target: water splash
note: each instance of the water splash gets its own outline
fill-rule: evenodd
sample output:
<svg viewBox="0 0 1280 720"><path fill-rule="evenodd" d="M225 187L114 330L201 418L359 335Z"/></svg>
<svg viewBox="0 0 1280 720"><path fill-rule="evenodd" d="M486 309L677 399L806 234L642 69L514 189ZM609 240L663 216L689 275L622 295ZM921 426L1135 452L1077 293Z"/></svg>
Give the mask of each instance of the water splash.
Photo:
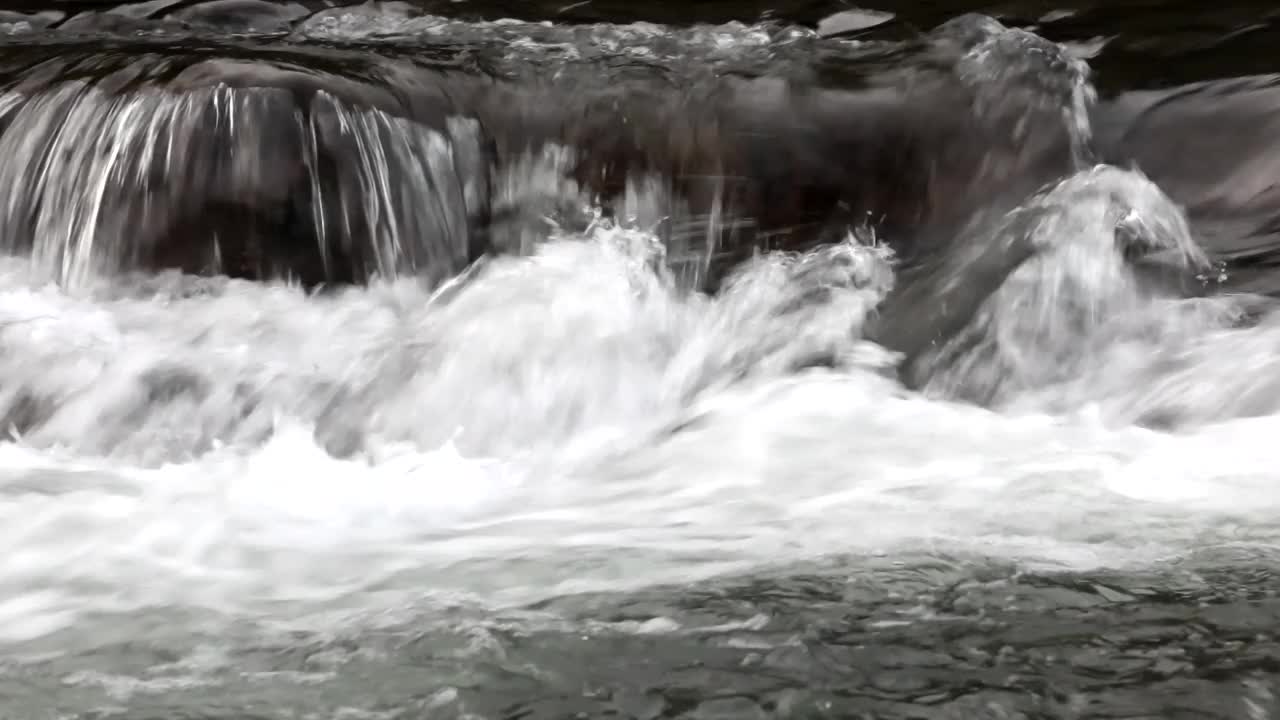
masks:
<svg viewBox="0 0 1280 720"><path fill-rule="evenodd" d="M762 255L743 267L717 298L683 292L663 264L660 238L601 220L584 235L559 232L524 256L494 259L439 290L406 278L314 297L287 285L186 277L103 278L79 295L31 281L23 259L0 264L0 406L21 439L0 447L0 545L16 549L0 557L0 643L33 651L95 647L124 638L108 626L123 614L181 612L175 633L222 637L231 627L312 631L413 615L453 619L439 607L520 605L560 594L692 581L825 555L944 548L1074 567L1140 565L1223 533L1222 518L1260 528L1278 507L1265 438L1275 434L1274 417L1215 426L1187 438L1105 425L1077 409L1012 416L908 393L886 372L896 358L862 338L861 324L892 288L891 258L885 249L853 240L815 253ZM1194 255L1179 227L1135 176L1099 168L1022 214L1042 254L986 306L987 328L1016 320L1015 305L1051 301L1022 283L1060 276L1056 300L1098 291L1098 308L1125 308L1141 294L1131 282L1118 295L1102 283L1123 272L1112 223L1127 217L1110 193L1129 201L1160 246ZM1058 348L1018 324L991 339L999 354L1049 361ZM1229 437L1240 447L1227 461L1214 452Z"/></svg>
<svg viewBox="0 0 1280 720"><path fill-rule="evenodd" d="M322 261L363 247L370 272L393 275L424 227L397 213L429 213L447 236L465 215L417 202L429 182L455 187L442 202L524 208L498 244L522 255L477 264L443 285L399 276L313 296L287 284L163 275L68 274L70 288L46 284L57 255L0 259L0 417L16 439L0 445L0 703L21 717L60 704L74 714L235 714L226 697L254 698L294 715L507 714L525 711L506 696L552 698L529 711L557 713L567 693L611 694L595 678L539 662L591 633L672 633L670 668L706 651L697 679L722 660L755 677L786 664L784 681L808 689L813 669L882 684L884 678L796 642L794 622L828 635L836 622L925 638L913 657L932 657L938 609L972 617L978 648L989 625L1047 609L1032 598L1004 594L1028 578L1001 570L978 606L936 565L965 566L964 584L988 585L982 556L1018 568L1139 568L1142 575L1162 559L1255 543L1274 560L1280 499L1274 477L1277 321L1237 298L1181 299L1135 272L1155 258L1183 270L1200 259L1165 200L1131 177L1093 170L1038 198L960 250L1034 246L1034 257L994 294L942 367L982 386L989 368L961 367L976 344L998 356L997 411L910 392L889 373L897 359L862 335L897 283L889 251L854 239L811 253L758 255L742 266L714 299L687 291L684 270L705 271L708 252L690 252L690 211L661 177L630 177L612 222L595 214L570 176L562 147L497 168L487 189L471 122L458 117L430 126L444 142L393 114L360 114L338 97L306 94L326 121L262 126L217 138L268 133L211 179L198 174L214 160L176 157L148 190L151 204L93 190L148 221L169 203L165 182L227 196L269 197L289 158L331 158L352 172L344 187L307 165L304 184L334 212L301 215L333 232ZM616 593L740 573L800 572L833 555L846 595L808 579L731 594L676 591L689 611L662 618L671 589L614 600ZM233 121L286 116L294 101L246 88L219 96ZM49 221L46 227L92 242L83 266L117 269L101 213L80 226ZM1055 586L1042 595L1072 629L1078 601L1142 604L1141 597ZM117 157L62 159L61 173L139 166L130 149L90 139ZM1232 672L1232 640L1251 620L1213 625L1223 661L1198 673ZM751 634L688 626L756 607ZM28 207L92 216L49 183ZM1170 671L1124 662L1115 673L1165 690ZM975 649L964 678L1015 665L1004 648L997 656ZM765 710L719 702L692 712L746 715L805 708L786 698ZM899 596L903 612L861 611L867 587ZM1206 571L1195 579L1211 604L1234 592ZM890 694L937 706L940 696L908 681ZM169 125L191 122L202 132L224 120L192 110ZM876 565L919 578L877 587ZM976 693L950 707L1015 707ZM1256 716L1273 697L1250 684L1245 699ZM665 705L629 701L616 712L653 716ZM1180 427L1177 435L1129 427L1131 419ZM733 215L713 206L699 233ZM1129 643L1150 646L1158 616ZM493 697L492 708L465 707L472 694ZM1195 567L1235 562L1209 551ZM8 119L32 96L13 94ZM600 591L608 600L556 597ZM259 96L265 110L234 106Z"/></svg>
<svg viewBox="0 0 1280 720"><path fill-rule="evenodd" d="M1144 284L1133 263L1145 256L1158 255L1159 260L1190 276L1207 268L1207 259L1195 243L1182 210L1139 172L1098 165L1067 178L1004 217L994 230L992 242L1007 244L1013 240L1001 236L1025 237L1039 253L1015 271L987 301L966 330L937 350L924 364L935 368L925 386L927 393L999 404L1026 390L1044 387L1077 375L1100 362L1097 345L1108 323L1148 308L1161 289Z"/></svg>
<svg viewBox="0 0 1280 720"><path fill-rule="evenodd" d="M683 293L661 263L663 245L651 234L622 230L605 221L584 240L558 233L526 256L495 259L445 291L432 294L419 281L403 280L310 300L297 288L221 281L153 288L152 293L121 297L110 282L79 301L40 285L0 296L0 364L12 380L0 393L4 422L34 447L63 446L152 464L200 455L220 445L257 445L270 436L279 415L317 423L317 434L333 452L344 456L364 448L366 435L434 447L454 437L465 450L490 454L552 448L588 428L632 430L635 422L672 422L691 397L744 379L776 377L813 362L839 364L856 352L860 319L877 303L891 281L884 253L854 241L807 256L771 256L745 268L722 298ZM20 263L8 267L7 283L24 282ZM180 326L160 322L175 311L186 315ZM102 315L102 293L115 298Z"/></svg>
<svg viewBox="0 0 1280 720"><path fill-rule="evenodd" d="M588 196L571 175L575 154L571 149L557 143L549 143L534 149L526 149L515 153L494 170L492 184L493 212L488 229L490 247L501 253L529 254L540 244L546 241L555 228L584 229L596 210L590 205Z"/></svg>

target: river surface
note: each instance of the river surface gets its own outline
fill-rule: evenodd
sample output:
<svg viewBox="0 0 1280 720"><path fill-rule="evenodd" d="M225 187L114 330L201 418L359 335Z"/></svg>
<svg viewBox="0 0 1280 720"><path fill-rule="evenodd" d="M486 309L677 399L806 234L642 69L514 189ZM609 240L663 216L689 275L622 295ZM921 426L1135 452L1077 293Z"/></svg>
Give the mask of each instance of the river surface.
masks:
<svg viewBox="0 0 1280 720"><path fill-rule="evenodd" d="M0 138L0 230L33 233L0 260L0 704L2 720L207 718L482 719L636 718L1277 718L1280 706L1280 317L1265 314L1243 324L1238 297L1154 298L1134 290L1122 263L1099 249L1112 231L1089 188L1110 187L1190 244L1185 226L1139 177L1087 173L1056 191L1068 218L1035 231L1066 247L1015 277L989 301L981 321L1017 336L1025 316L1077 334L1002 346L911 391L892 373L893 355L857 331L884 295L890 267L879 250L854 242L808 256L758 256L717 296L692 292L662 266L658 237L608 218L552 232L533 251L490 259L481 272L454 283L402 276L320 292L283 282L159 273L99 273L60 243L83 230L84 206L135 180L101 170L114 139L138 132L142 106L68 105L65 135L35 148L52 95ZM982 11L1071 47L1092 65L1099 94L1279 71L1280 12L1261 3L881 3L873 13L822 0L669 3L468 1L343 8L296 4L241 28L166 20L199 4L161 1L114 10L94 2L10 3L0 22L0 65L13 78L99 48L142 54L163 46L340 63L372 51L514 82L559 73L614 79L659 72L675 84L711 74L811 73L831 86L894 66L909 36L965 11ZM843 267L852 279L795 308L814 267ZM1074 325L1054 318L1068 295L1096 311ZM975 405L949 390L976 382L997 400ZM823 38L841 20L855 29ZM816 352L840 362L805 363Z"/></svg>

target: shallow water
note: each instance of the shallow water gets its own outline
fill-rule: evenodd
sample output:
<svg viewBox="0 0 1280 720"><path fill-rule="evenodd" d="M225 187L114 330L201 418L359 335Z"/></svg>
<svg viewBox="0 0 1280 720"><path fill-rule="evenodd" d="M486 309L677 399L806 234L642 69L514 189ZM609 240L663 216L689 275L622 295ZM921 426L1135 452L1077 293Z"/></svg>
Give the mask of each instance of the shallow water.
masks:
<svg viewBox="0 0 1280 720"><path fill-rule="evenodd" d="M1280 428L1280 322L1235 296L1182 299L1141 284L1112 242L1119 197L1159 242L1201 263L1180 212L1137 173L1085 169L1043 202L1061 210L1022 228L1042 250L982 306L967 335L938 353L935 383L908 392L891 372L895 357L860 332L893 281L890 255L855 238L809 256L762 255L714 298L691 292L662 267L660 242L644 229L599 219L584 231L564 229L526 256L492 259L442 287L413 276L314 293L293 285L177 275L77 273L72 283L36 253L0 261L0 406L8 436L0 453L0 718L263 718L1272 717L1280 713L1280 497L1271 442ZM886 62L885 44L825 45L803 26L830 12L815 5L777 12L782 24L682 28L474 23L493 7L460 3L454 21L351 14L291 21L290 42L461 44L509 77L577 63L586 73L630 53L681 77L716 67L789 67L820 46L841 63ZM1154 17L1203 20L1172 5L1124 18L1119 37L1163 37ZM1063 13L1040 29L1069 26L1077 41L1111 21L1099 10ZM626 9L596 3L565 19L629 19ZM718 5L696 5L679 19L725 20ZM49 38L17 34L11 62ZM1107 77L1109 43L1092 63Z"/></svg>

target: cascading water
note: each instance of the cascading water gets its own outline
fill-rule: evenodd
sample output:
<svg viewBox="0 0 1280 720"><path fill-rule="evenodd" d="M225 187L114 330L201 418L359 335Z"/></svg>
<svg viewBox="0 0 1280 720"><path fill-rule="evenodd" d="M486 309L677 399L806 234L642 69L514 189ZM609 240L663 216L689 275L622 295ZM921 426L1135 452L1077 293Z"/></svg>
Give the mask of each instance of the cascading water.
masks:
<svg viewBox="0 0 1280 720"><path fill-rule="evenodd" d="M174 90L146 77L165 71L164 63L144 58L96 82L71 80L45 88L17 86L0 100L5 131L0 138L0 181L10 188L0 226L0 237L10 251L29 251L36 265L65 287L83 286L93 275L162 264L191 271L265 277L303 273L305 282L431 272L439 279L466 266L473 256L475 223L489 201L486 162L476 121L454 116L436 128L374 108L358 108L321 90L299 99L289 88L233 87L224 83ZM177 76L176 83L201 73L197 64Z"/></svg>
<svg viewBox="0 0 1280 720"><path fill-rule="evenodd" d="M938 349L939 357L930 361L941 369L931 373L925 389L948 396L962 396L985 403L996 402L1076 375L1099 360L1091 351L1094 340L1108 323L1120 321L1150 306L1165 288L1148 286L1135 271L1132 258L1160 254L1160 261L1189 274L1208 271L1208 261L1193 239L1181 210L1153 184L1137 173L1100 165L1066 179L1003 218L991 241L1007 245L1020 239L1038 248L1038 254L1013 272L992 295L967 328Z"/></svg>
<svg viewBox="0 0 1280 720"><path fill-rule="evenodd" d="M1098 110L1087 66L1038 36L972 16L931 35L949 69L925 81L870 84L871 97L762 80L710 98L765 109L740 121L710 112L637 128L690 99L655 108L577 98L583 80L461 78L411 63L343 55L314 71L300 48L271 46L258 66L244 47L22 60L0 102L0 431L0 717L134 717L1038 717L1171 716L1189 706L1230 718L1280 714L1274 669L1280 503L1271 448L1280 404L1277 321L1264 297L1211 294L1217 273L1185 212L1140 170L1097 164L1090 115ZM961 140L1026 151L978 164L979 177L1050 156L1048 186L1031 172L947 227L927 226L925 262L906 240L860 225L797 252L745 252L712 294L696 291L723 242L757 221L729 159L785 112L880 111L897 91L926 108L939 75L962 88ZM248 19L288 30L290 43L368 41L370 55L451 32L476 56L493 49L466 38L529 36L494 52L606 68L605 49L666 64L672 84L713 60L735 70L820 49L840 59L868 48L773 24L676 30L647 25L582 28L421 18L395 5L303 12L245 3ZM723 163L721 178L688 177L707 166L638 164L637 137ZM215 17L234 5L131 10L130 25ZM942 120L892 115L880 128L896 143ZM971 148L946 148L916 167L964 167ZM807 139L845 123L800 119L781 128ZM499 83L519 81L539 104L507 107ZM796 166L846 171L845 158L802 157ZM958 186L939 176L920 184L944 203ZM782 178L818 196L832 177ZM758 198L790 198L791 185L763 183Z"/></svg>

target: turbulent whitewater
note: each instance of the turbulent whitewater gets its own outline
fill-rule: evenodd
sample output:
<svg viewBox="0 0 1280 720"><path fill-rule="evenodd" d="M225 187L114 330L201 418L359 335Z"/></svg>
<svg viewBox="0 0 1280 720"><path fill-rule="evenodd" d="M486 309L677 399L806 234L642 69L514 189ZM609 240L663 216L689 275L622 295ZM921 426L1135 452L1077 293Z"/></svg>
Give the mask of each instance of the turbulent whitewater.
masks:
<svg viewBox="0 0 1280 720"><path fill-rule="evenodd" d="M716 300L683 293L654 264L655 237L605 226L545 244L533 257L496 261L462 283L434 293L410 279L315 298L296 287L161 276L73 295L39 279L28 261L12 260L4 268L2 353L9 428L0 498L4 643L10 658L89 657L131 637L193 652L267 642L282 632L330 636L410 623L421 631L460 622L459 611L509 612L571 593L633 591L840 557L883 557L943 551L1058 570L1133 569L1208 550L1254 553L1276 542L1279 505L1266 438L1278 429L1268 412L1174 435L1131 425L1134 415L1175 410L1192 419L1220 415L1230 403L1155 393L1138 380L1151 375L1143 363L1112 363L1108 383L1095 389L1017 394L1019 410L993 411L904 392L887 371L893 357L849 331L886 290L892 275L884 252L855 242L805 258L767 257L747 268ZM1280 342L1273 326L1226 330L1226 304L1192 300L1155 334L1130 327L1171 300L1131 298L1093 334L1112 338L1103 350L1123 357L1145 341L1149 362L1184 363L1181 372L1212 376L1214 356L1194 364L1198 344ZM1107 261L1076 269L1066 248L1042 261L1064 278L1098 278ZM839 356L839 367L793 374L814 353ZM644 632L681 633L682 623L657 615ZM1092 228L1078 226L1050 242L1085 243ZM168 691L137 678L123 697ZM829 290L823 303L795 301L816 288Z"/></svg>
<svg viewBox="0 0 1280 720"><path fill-rule="evenodd" d="M1029 87L1021 116L987 108L1035 146L1043 117L1068 134L1066 170L1011 202L945 228L942 258L919 269L873 228L856 223L804 250L756 248L709 293L693 281L741 217L722 184L682 199L657 165L628 175L610 202L572 177L576 150L554 142L513 153L493 125L445 112L434 125L386 109L408 97L433 109L442 95L353 90L328 75L272 66L277 87L205 81L240 65L84 55L102 77L47 80L80 61L46 57L0 99L0 432L0 716L17 718L1101 717L1168 716L1277 717L1280 503L1272 444L1280 426L1280 320L1266 296L1215 291L1230 270L1202 246L1201 225L1142 170L1100 162L1088 113L1095 100L1083 63L1035 56L1066 73ZM649 56L671 63L818 43L812 32L768 26L689 30L600 25L577 47L560 27L373 15L369 8L278 21L293 39L408 45L438 34L525 35L516 52L575 46L586 64L618 37L650 39ZM233 278L235 262L340 263L361 269L341 283ZM168 261L158 247L188 237L215 238L196 265ZM1022 32L1003 37L1019 52L1046 53L1043 40ZM288 247L265 260L221 252ZM542 107L522 105L519 120L537 124ZM316 76L343 91L308 94Z"/></svg>

